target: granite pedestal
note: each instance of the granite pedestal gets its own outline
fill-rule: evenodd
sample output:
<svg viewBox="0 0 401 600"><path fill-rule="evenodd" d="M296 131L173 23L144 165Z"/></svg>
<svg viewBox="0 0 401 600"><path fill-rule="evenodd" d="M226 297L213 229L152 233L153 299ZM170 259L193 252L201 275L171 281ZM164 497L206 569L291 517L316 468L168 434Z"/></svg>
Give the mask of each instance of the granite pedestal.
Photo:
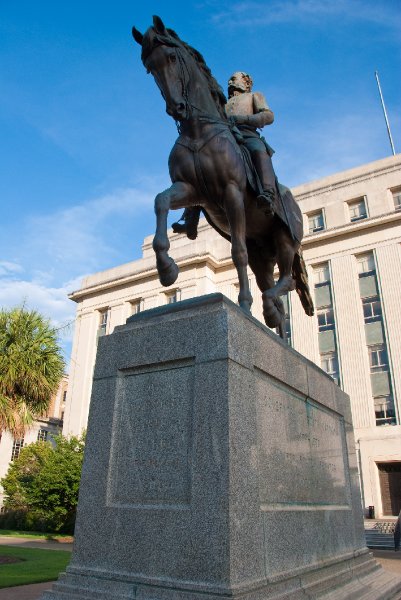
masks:
<svg viewBox="0 0 401 600"><path fill-rule="evenodd" d="M324 372L287 346L271 332L219 293L139 313L109 336L99 339L73 554L70 566L42 600L140 600L217 600L225 596L247 600L306 600L396 599L401 597L401 580L378 567L365 545L349 399Z"/></svg>

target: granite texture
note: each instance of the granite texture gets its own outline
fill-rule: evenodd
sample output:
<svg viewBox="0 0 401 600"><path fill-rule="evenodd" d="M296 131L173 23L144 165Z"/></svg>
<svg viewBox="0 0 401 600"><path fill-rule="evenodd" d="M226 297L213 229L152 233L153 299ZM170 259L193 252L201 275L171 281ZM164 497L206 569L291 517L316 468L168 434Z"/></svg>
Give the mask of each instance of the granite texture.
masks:
<svg viewBox="0 0 401 600"><path fill-rule="evenodd" d="M219 294L140 313L99 341L77 518L75 543L70 566L42 600L124 599L169 600L212 600L226 596L243 596L250 600L346 599L361 598L381 600L401 597L401 580L381 571L365 547L349 399L321 370L288 347L269 330Z"/></svg>

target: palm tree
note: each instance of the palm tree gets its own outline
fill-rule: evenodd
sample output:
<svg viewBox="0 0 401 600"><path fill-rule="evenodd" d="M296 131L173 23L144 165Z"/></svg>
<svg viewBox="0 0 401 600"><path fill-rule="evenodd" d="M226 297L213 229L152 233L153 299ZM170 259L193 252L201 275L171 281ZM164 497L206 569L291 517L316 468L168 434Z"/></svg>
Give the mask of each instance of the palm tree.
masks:
<svg viewBox="0 0 401 600"><path fill-rule="evenodd" d="M25 431L37 417L44 416L49 406L52 396L56 391L64 371L65 364L57 339L57 331L42 315L33 310L28 310L23 307L0 310L0 432L7 430L16 437L22 437Z"/></svg>

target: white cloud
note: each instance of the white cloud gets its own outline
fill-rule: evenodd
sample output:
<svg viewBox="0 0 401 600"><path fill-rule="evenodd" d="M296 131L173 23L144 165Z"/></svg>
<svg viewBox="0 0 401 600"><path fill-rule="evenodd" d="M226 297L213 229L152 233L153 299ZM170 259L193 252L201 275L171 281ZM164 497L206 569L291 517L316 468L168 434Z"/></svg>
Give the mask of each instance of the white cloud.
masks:
<svg viewBox="0 0 401 600"><path fill-rule="evenodd" d="M80 273L91 273L128 260L130 252L133 259L136 244L139 251L142 239L138 239L138 234L143 237L149 233L149 229L144 230L144 221L153 222L153 205L155 194L166 186L167 180L159 178L150 179L142 177L137 187L118 189L111 193L100 196L83 203L74 205L49 214L28 216L21 230L20 239L4 238L0 244L0 253L4 256L8 255L7 260L0 264L0 275L11 270L11 265L23 264L27 280L32 280L46 287L62 286L63 282L76 277ZM127 249L126 241L127 235L130 245Z"/></svg>
<svg viewBox="0 0 401 600"><path fill-rule="evenodd" d="M268 2L248 1L234 3L226 9L214 15L213 20L226 26L239 27L249 26L258 27L273 23L297 22L304 21L320 23L322 19L337 18L361 20L386 25L390 28L399 26L400 20L400 12L388 4L378 3L371 3L360 0L335 0L272 0Z"/></svg>
<svg viewBox="0 0 401 600"><path fill-rule="evenodd" d="M55 259L77 264L92 256L94 251L98 253L113 251L105 239L100 240L102 236L102 226L107 225L107 221L115 217L133 218L137 212L152 205L154 196L148 192L136 189L123 189L82 204L73 206L47 216L37 216L30 219L28 225L34 235L33 244L43 248L52 254Z"/></svg>
<svg viewBox="0 0 401 600"><path fill-rule="evenodd" d="M66 356L69 356L76 305L68 297L68 293L80 288L81 279L90 273L121 263L121 242L122 230L135 231L135 224L153 215L154 196L167 185L165 179L141 177L137 187L121 189L49 214L28 216L17 237L10 231L5 231L0 242L0 255L5 259L0 261L0 306L7 308L24 304L29 308L37 310L52 321L53 325L60 329L60 335ZM129 249L124 248L126 255L133 254L136 243L140 249L141 239L133 239ZM150 232L144 229L139 235L146 235Z"/></svg>
<svg viewBox="0 0 401 600"><path fill-rule="evenodd" d="M37 310L45 317L50 319L52 325L58 329L59 342L64 354L66 362L66 367L68 367L74 328L76 305L68 297L68 293L79 285L78 281L72 281L58 287L46 287L41 282L18 279L16 280L5 279L0 277L0 306L3 308L10 308L24 305L29 309Z"/></svg>
<svg viewBox="0 0 401 600"><path fill-rule="evenodd" d="M21 265L15 262L7 261L0 261L0 277L3 276L13 276L17 273L21 273L24 269Z"/></svg>
<svg viewBox="0 0 401 600"><path fill-rule="evenodd" d="M9 308L25 304L28 308L37 310L46 317L51 319L52 323L55 327L63 327L74 320L75 312L75 304L68 299L68 293L72 288L71 284L64 285L59 287L47 287L36 281L0 279L1 284L0 295L0 305L5 308Z"/></svg>

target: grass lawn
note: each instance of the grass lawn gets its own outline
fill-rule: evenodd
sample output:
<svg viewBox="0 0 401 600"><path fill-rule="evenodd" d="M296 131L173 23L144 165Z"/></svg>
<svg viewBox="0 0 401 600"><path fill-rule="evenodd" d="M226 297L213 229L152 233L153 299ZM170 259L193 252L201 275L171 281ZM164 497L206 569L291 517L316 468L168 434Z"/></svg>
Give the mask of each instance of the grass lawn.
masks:
<svg viewBox="0 0 401 600"><path fill-rule="evenodd" d="M0 564L0 588L16 586L21 585L55 580L61 571L64 571L71 558L71 554L69 551L57 550L48 550L25 548L10 546L0 546L0 556L14 557L22 561L10 564Z"/></svg>

